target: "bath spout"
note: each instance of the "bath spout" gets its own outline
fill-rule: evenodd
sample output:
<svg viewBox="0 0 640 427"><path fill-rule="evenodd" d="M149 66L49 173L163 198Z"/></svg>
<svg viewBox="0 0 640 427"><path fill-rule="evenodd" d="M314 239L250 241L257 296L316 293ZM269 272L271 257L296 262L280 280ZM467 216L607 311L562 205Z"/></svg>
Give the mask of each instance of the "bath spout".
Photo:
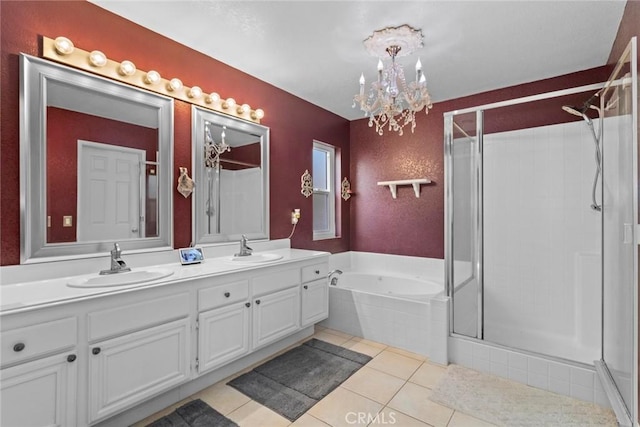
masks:
<svg viewBox="0 0 640 427"><path fill-rule="evenodd" d="M330 281L330 285L335 286L337 285L338 278L336 277L332 277L334 274L339 275L343 274L343 272L341 270L337 269L333 270L327 276Z"/></svg>

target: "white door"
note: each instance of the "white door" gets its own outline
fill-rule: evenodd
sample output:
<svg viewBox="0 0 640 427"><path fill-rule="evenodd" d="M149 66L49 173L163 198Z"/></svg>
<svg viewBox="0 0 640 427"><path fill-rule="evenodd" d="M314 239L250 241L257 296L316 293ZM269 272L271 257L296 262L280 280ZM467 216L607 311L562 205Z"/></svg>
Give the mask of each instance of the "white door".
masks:
<svg viewBox="0 0 640 427"><path fill-rule="evenodd" d="M277 292L254 299L253 304L254 311L253 316L253 349L260 347L286 336L298 330L300 325L300 290L298 286Z"/></svg>
<svg viewBox="0 0 640 427"><path fill-rule="evenodd" d="M98 241L144 237L144 226L140 212L141 200L144 200L144 188L141 184L141 165L145 160L145 151L118 146L78 140L78 164L77 241Z"/></svg>
<svg viewBox="0 0 640 427"><path fill-rule="evenodd" d="M3 369L0 373L1 390L0 395L0 425L4 426L37 427L68 427L75 426L77 364L75 354L61 354Z"/></svg>
<svg viewBox="0 0 640 427"><path fill-rule="evenodd" d="M199 373L219 367L248 353L250 344L249 340L250 322L250 302L243 301L235 304L199 314Z"/></svg>
<svg viewBox="0 0 640 427"><path fill-rule="evenodd" d="M302 309L301 316L302 327L305 327L313 323L315 323L325 319L328 317L328 286L327 279L322 279L311 282L302 284L301 301Z"/></svg>
<svg viewBox="0 0 640 427"><path fill-rule="evenodd" d="M91 345L89 357L89 383L90 423L110 416L171 388L189 379L190 369L189 351L190 347L189 319L183 319Z"/></svg>

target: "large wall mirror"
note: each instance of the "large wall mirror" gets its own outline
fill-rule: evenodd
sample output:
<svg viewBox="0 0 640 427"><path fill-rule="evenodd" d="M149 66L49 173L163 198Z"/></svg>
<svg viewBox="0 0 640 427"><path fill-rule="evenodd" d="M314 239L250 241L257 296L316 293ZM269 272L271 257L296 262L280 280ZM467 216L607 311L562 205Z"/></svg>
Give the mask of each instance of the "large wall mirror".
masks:
<svg viewBox="0 0 640 427"><path fill-rule="evenodd" d="M195 189L193 196L193 241L198 244L237 241L244 235L251 239L269 239L269 157L269 128L260 125L217 113L194 106L192 110L192 140Z"/></svg>
<svg viewBox="0 0 640 427"><path fill-rule="evenodd" d="M21 55L21 262L91 256L108 252L116 240L124 250L142 250L154 248L172 249L171 196L173 141L173 103L172 99L28 55Z"/></svg>

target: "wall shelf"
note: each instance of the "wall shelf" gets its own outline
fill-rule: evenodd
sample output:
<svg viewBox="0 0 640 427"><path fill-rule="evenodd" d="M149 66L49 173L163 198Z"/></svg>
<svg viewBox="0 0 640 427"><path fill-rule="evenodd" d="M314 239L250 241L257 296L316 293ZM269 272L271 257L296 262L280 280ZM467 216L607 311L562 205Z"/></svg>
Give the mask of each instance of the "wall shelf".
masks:
<svg viewBox="0 0 640 427"><path fill-rule="evenodd" d="M394 181L381 181L376 184L382 186L388 186L390 190L393 199L397 199L397 186L402 185L412 185L416 198L420 198L420 184L427 184L431 183L431 180L424 178L421 179L396 180Z"/></svg>

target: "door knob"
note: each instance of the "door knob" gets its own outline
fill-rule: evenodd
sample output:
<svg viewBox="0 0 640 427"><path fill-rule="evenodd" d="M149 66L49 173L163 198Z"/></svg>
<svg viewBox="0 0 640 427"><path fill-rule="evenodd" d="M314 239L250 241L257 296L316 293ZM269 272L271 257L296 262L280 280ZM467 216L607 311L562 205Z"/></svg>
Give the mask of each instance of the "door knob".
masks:
<svg viewBox="0 0 640 427"><path fill-rule="evenodd" d="M131 231L133 233L137 233L139 231L138 228L132 228Z"/></svg>

